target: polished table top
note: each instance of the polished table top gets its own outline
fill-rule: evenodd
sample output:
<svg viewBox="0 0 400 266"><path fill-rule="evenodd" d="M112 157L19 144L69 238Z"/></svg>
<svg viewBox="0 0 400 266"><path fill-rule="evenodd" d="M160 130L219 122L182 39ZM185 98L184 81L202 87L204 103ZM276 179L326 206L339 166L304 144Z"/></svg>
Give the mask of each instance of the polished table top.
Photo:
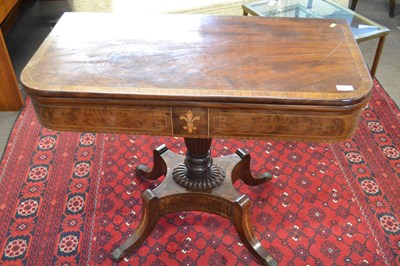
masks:
<svg viewBox="0 0 400 266"><path fill-rule="evenodd" d="M80 13L65 13L23 71L21 79L25 89L31 97L39 118L45 126L59 130L84 130L192 137L229 137L274 138L318 140L340 140L349 137L356 127L360 111L370 97L372 82L359 49L345 21L337 20L251 17L233 17L193 15L152 15L127 17L110 14Z"/></svg>

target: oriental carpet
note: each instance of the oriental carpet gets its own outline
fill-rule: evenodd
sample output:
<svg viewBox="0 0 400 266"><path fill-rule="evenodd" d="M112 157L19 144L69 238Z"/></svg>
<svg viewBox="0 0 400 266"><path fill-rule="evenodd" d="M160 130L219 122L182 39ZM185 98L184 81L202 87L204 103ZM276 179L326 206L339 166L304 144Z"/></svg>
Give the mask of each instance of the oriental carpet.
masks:
<svg viewBox="0 0 400 266"><path fill-rule="evenodd" d="M252 154L252 171L271 171L274 177L272 182L251 188L238 181L235 185L240 192L248 195L253 202L251 216L255 231L262 244L281 265L400 265L400 113L398 108L383 90L376 80L371 102L364 109L359 127L353 139L335 144L296 142L217 139L213 141L213 156L229 155L239 148ZM148 181L135 175L134 168L138 163L152 165L152 149L164 143L174 152L185 153L183 139L177 138L108 134L57 132L41 127L28 98L26 106L15 123L0 166L0 265L113 265L110 252L133 232L138 225L142 210L141 194L145 189L157 186L162 180ZM119 265L258 265L242 244L231 222L215 215L197 212L181 212L162 217L149 239Z"/></svg>

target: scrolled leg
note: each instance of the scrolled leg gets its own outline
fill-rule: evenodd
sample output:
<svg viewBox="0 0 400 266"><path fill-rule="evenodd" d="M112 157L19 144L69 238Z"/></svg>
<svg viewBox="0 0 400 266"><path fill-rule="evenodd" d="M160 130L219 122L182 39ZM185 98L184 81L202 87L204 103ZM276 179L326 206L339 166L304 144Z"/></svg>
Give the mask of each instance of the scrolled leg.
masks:
<svg viewBox="0 0 400 266"><path fill-rule="evenodd" d="M264 265L268 265L273 266L278 265L275 259L272 258L262 246L260 242L254 233L250 220L250 210L251 202L247 196L243 195L236 200L233 205L233 222L238 234L241 239L243 243L253 256L254 256Z"/></svg>
<svg viewBox="0 0 400 266"><path fill-rule="evenodd" d="M139 165L135 170L136 174L137 174L146 178L150 180L154 180L158 178L163 175L166 175L167 169L166 163L165 162L161 156L162 154L168 150L167 146L163 144L153 151L154 164L152 169L144 165Z"/></svg>
<svg viewBox="0 0 400 266"><path fill-rule="evenodd" d="M272 174L267 172L268 173L265 173L254 176L251 173L250 166L250 162L251 158L250 155L244 152L240 149L239 148L236 152L236 153L242 160L235 166L232 172L232 179L233 183L237 181L238 178L242 179L245 184L252 186L256 186L268 181L272 180Z"/></svg>
<svg viewBox="0 0 400 266"><path fill-rule="evenodd" d="M122 245L115 249L112 253L113 258L117 261L121 260L125 257L133 250L138 247L144 242L154 229L158 221L159 215L159 200L157 196L152 191L148 189L142 195L144 211L139 225L133 235L128 238Z"/></svg>

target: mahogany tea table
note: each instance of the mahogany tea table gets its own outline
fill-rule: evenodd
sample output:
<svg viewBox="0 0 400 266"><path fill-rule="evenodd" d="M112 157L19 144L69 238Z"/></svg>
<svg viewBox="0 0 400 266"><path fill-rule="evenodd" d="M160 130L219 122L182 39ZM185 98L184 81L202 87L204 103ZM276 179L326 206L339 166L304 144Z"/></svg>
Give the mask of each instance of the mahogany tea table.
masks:
<svg viewBox="0 0 400 266"><path fill-rule="evenodd" d="M335 20L252 17L233 17L193 15L153 15L126 17L110 14L66 13L53 30L24 69L21 80L34 105L38 118L44 126L54 130L108 132L176 136L184 137L188 153L184 156L172 152L164 145L154 150L154 164L152 170L144 166L137 166L136 172L149 179L165 178L157 188L145 191L142 196L144 208L140 223L133 235L113 252L113 258L119 260L141 245L151 233L161 215L173 212L194 210L212 213L231 219L244 245L263 264L276 265L276 261L265 250L252 229L250 201L246 195L239 195L232 184L239 179L251 186L259 185L271 179L271 174L251 175L249 155L240 150L230 156L214 158L209 155L213 137L272 139L294 139L314 141L339 141L350 137L357 126L360 114L370 97L372 81L359 49L345 21Z"/></svg>

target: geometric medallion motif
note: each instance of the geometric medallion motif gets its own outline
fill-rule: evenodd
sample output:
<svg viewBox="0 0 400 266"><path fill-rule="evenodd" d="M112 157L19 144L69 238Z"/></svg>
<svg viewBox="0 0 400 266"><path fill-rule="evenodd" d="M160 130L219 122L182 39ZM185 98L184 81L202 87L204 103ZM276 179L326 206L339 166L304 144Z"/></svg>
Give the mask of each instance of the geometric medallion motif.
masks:
<svg viewBox="0 0 400 266"><path fill-rule="evenodd" d="M74 253L76 254L79 243L79 239L78 236L72 234L68 234L66 235L62 235L62 237L59 242L58 246L59 248L59 252L62 254L67 254Z"/></svg>
<svg viewBox="0 0 400 266"><path fill-rule="evenodd" d="M28 247L28 242L26 239L19 238L17 239L9 240L4 250L4 257L7 259L14 259L18 257L20 257L24 254Z"/></svg>

